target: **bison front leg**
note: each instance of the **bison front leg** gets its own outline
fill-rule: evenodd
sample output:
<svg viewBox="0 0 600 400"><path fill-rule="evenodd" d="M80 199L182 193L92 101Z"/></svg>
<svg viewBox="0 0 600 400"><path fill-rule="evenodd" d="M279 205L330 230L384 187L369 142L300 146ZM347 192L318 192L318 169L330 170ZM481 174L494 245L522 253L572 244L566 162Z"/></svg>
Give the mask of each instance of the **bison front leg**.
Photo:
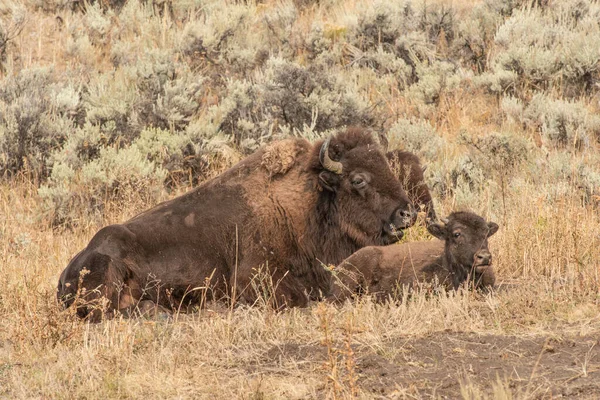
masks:
<svg viewBox="0 0 600 400"><path fill-rule="evenodd" d="M381 257L381 253L371 248L363 248L350 256L331 271L333 275L331 285L329 300L340 303L359 295L365 294L377 289L377 287L390 282L382 282L381 269L379 265Z"/></svg>
<svg viewBox="0 0 600 400"><path fill-rule="evenodd" d="M343 303L346 299L350 299L361 291L360 290L364 283L364 277L358 269L351 265L344 263L333 270L330 293L326 300L336 303Z"/></svg>
<svg viewBox="0 0 600 400"><path fill-rule="evenodd" d="M260 263L243 263L233 272L230 280L231 294L231 298L234 303L251 305L262 304L277 310L289 307L305 307L308 303L308 299L303 286L298 279L293 276L289 272L278 268L272 268L268 261Z"/></svg>
<svg viewBox="0 0 600 400"><path fill-rule="evenodd" d="M274 309L282 309L288 307L306 307L308 304L308 296L306 292L306 289L300 281L288 271L278 269L270 276L274 285L273 298L272 304Z"/></svg>

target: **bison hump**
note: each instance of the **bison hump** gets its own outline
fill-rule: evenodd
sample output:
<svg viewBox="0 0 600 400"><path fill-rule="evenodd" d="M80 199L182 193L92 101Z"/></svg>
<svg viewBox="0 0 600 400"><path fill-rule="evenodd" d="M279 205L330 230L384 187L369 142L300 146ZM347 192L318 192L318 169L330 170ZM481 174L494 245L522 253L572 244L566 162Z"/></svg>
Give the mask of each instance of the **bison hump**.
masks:
<svg viewBox="0 0 600 400"><path fill-rule="evenodd" d="M271 144L266 147L262 157L261 164L267 171L270 178L279 174L284 174L292 168L296 162L298 154L302 149L295 140L285 140L281 141L278 141Z"/></svg>

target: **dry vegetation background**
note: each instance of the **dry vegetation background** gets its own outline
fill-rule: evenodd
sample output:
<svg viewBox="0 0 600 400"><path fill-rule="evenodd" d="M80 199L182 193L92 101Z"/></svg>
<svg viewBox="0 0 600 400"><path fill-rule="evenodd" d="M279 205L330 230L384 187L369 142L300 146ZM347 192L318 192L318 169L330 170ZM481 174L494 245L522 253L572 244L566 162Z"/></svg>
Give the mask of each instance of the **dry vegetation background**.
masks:
<svg viewBox="0 0 600 400"><path fill-rule="evenodd" d="M72 0L5 0L0 3L0 398L431 398L547 398L551 396L600 397L600 333L600 3L581 0L443 0L385 1L331 0L311 1L135 0L87 2ZM426 176L440 214L468 207L501 225L490 244L501 289L494 293L418 294L397 304L374 305L369 298L339 307L322 304L276 313L262 307L227 310L217 304L196 314L156 319L116 319L95 325L81 323L55 305L55 287L60 272L101 226L122 221L215 175L267 141L291 135L318 138L350 124L364 124L385 135L390 147L415 151L428 166ZM408 240L429 238L423 226L409 230ZM480 351L467 348L474 339L493 344ZM440 352L426 352L444 343Z"/></svg>

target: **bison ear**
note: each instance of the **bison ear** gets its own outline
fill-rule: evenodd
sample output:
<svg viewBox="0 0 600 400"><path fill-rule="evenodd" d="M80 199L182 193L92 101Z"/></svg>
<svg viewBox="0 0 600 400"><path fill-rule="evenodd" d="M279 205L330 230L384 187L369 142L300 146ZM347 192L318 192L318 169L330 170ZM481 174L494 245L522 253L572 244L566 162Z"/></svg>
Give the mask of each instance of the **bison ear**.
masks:
<svg viewBox="0 0 600 400"><path fill-rule="evenodd" d="M435 223L429 223L427 227L428 232L434 236L435 237L441 240L446 240L446 230L445 225L443 225Z"/></svg>
<svg viewBox="0 0 600 400"><path fill-rule="evenodd" d="M497 224L493 222L489 222L488 225L488 227L489 231L487 236L490 237L497 232L499 228L498 224Z"/></svg>
<svg viewBox="0 0 600 400"><path fill-rule="evenodd" d="M336 174L329 171L321 171L319 174L319 182L320 186L329 191L335 192L337 187L339 183L339 176Z"/></svg>

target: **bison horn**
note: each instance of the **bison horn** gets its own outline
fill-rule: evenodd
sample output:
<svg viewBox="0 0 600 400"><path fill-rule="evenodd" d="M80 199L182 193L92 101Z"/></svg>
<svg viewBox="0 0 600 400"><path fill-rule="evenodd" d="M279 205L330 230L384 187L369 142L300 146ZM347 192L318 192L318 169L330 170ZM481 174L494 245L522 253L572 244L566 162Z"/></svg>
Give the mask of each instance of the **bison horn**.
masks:
<svg viewBox="0 0 600 400"><path fill-rule="evenodd" d="M321 165L326 169L337 174L342 174L343 168L342 162L334 161L329 157L328 150L329 145L330 141L329 137L323 144L321 148L319 157Z"/></svg>

